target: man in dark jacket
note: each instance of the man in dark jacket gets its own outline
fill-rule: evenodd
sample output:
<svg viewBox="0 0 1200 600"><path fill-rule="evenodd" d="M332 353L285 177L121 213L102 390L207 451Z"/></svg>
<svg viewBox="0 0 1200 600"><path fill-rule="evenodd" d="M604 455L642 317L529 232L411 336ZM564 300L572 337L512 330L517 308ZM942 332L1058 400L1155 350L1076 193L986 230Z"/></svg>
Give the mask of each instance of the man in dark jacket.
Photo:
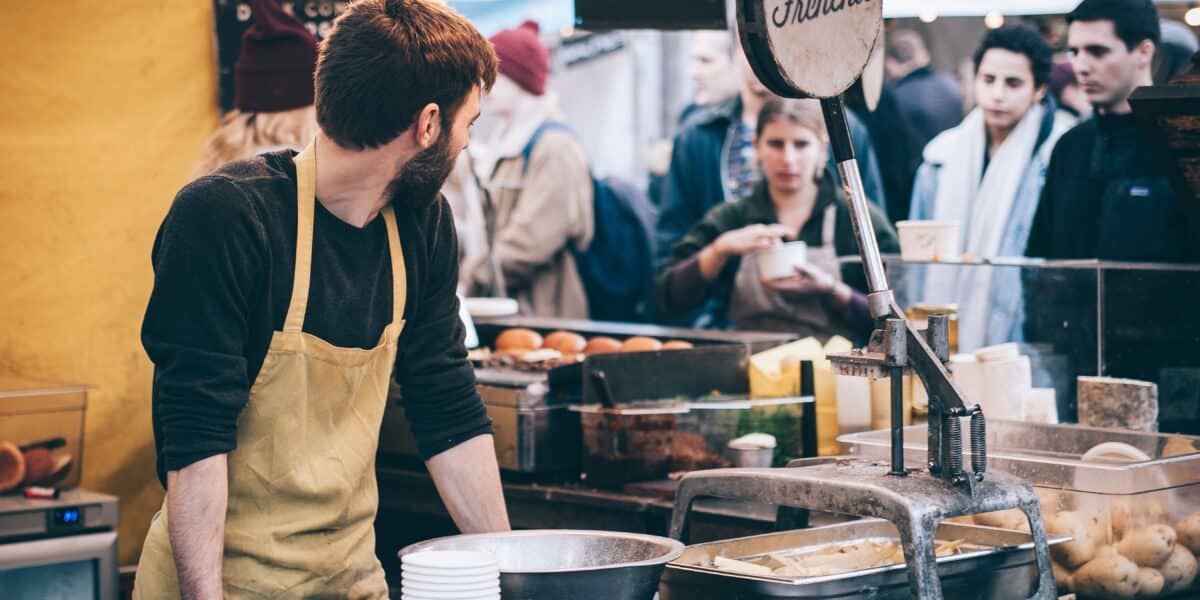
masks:
<svg viewBox="0 0 1200 600"><path fill-rule="evenodd" d="M922 37L917 32L910 30L899 30L889 36L886 47L885 67L892 82L894 95L901 111L916 138L914 142L916 148L923 148L938 134L958 124L963 116L964 96L958 83L952 76L934 70L929 52Z"/></svg>
<svg viewBox="0 0 1200 600"><path fill-rule="evenodd" d="M738 96L690 118L688 123L675 139L663 202L656 229L659 264L670 256L672 246L716 205L748 196L761 176L754 157L753 137L759 109L772 96L752 72L740 48L736 48L735 62L739 64L743 83ZM848 111L851 131L867 197L881 207L886 207L879 165L867 129L858 117ZM830 157L830 163L836 175L836 166Z"/></svg>
<svg viewBox="0 0 1200 600"><path fill-rule="evenodd" d="M1153 59L1160 34L1157 12L1150 0L1084 0L1067 18L1069 52L1076 77L1095 108L1095 116L1063 135L1052 155L1026 253L1032 257L1175 263L1200 261L1194 200L1179 198L1168 181L1174 162L1146 136L1134 119L1128 98L1135 88L1150 85ZM1172 271L1106 270L1103 281L1088 280L1077 271L1044 271L1026 282L1025 294L1030 300L1025 331L1030 341L1050 342L1069 359L1072 374L1098 374L1158 381L1166 368L1193 367L1200 362L1196 334L1200 327L1193 316L1198 278ZM1195 389L1185 398L1166 393L1160 400L1160 427L1179 431L1196 425ZM1096 340L1101 332L1102 361L1097 365L1097 349L1085 340ZM1103 305L1097 305L1096 285L1101 286ZM1068 402L1063 408L1068 419L1074 407Z"/></svg>
<svg viewBox="0 0 1200 600"><path fill-rule="evenodd" d="M1197 235L1189 228L1189 207L1176 196L1168 180L1174 163L1146 136L1135 121L1128 98L1136 87L1151 85L1152 64L1160 33L1156 10L1150 0L1086 0L1068 16L1068 45L1075 74L1096 110L1096 115L1063 135L1049 162L1046 181L1026 255L1054 259L1100 258L1108 261L1193 262L1200 259Z"/></svg>

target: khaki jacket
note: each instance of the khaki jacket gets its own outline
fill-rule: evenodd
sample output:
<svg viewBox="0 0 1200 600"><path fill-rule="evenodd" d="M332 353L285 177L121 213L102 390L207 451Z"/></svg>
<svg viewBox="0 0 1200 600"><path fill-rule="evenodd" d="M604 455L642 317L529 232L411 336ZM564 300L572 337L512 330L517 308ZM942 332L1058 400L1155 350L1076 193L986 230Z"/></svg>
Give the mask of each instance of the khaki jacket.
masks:
<svg viewBox="0 0 1200 600"><path fill-rule="evenodd" d="M526 169L522 151L536 128L547 120L561 121L551 97L543 96L532 100L523 113L519 113L489 148L492 156L476 162L491 201L485 210L492 233L491 259L497 261L507 294L519 302L522 314L550 317L587 318L589 314L586 296L571 249L586 250L593 236L593 191L587 156L570 133L560 130L547 131L539 138ZM488 264L476 266L472 276L473 284L484 285L491 280Z"/></svg>

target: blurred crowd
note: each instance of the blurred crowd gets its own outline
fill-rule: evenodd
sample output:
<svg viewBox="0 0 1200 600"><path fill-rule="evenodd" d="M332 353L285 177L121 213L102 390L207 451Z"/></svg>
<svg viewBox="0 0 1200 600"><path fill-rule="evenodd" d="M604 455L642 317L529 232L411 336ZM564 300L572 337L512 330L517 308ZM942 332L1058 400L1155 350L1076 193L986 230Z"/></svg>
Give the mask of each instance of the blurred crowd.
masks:
<svg viewBox="0 0 1200 600"><path fill-rule="evenodd" d="M461 295L514 297L526 315L642 321L688 326L783 330L805 335L860 337L871 328L862 267L837 260L857 253L857 244L818 102L776 98L757 80L733 32L708 31L691 34L690 72L695 96L674 122L675 138L650 151L648 183L594 177L587 154L548 86L552 59L535 22L529 21L490 38L500 60L500 77L481 109L497 125L460 155L442 192L453 208L459 234ZM1068 17L1065 38L1020 23L989 29L970 58L968 79L935 70L927 42L916 30L889 29L884 43L886 82L876 103L851 102L847 115L878 242L884 253L899 251L896 223L909 220L956 221L960 226L959 251L968 258L1020 257L1185 263L1200 262L1193 209L1171 186L1173 163L1135 122L1128 97L1138 87L1164 83L1190 69L1197 38L1184 24L1161 21L1151 0L1084 0ZM278 147L301 148L312 134L312 106L257 101L239 91L243 80L253 82L257 60L281 60L312 43L293 30L264 31L258 45L292 44L291 50L244 49L238 64L238 106L214 136L198 173L231 159ZM926 288L984 303L1001 300L1010 284L979 273L925 277ZM765 277L755 256L790 242L805 242L808 259L783 277ZM984 323L978 329L1011 327L1012 323Z"/></svg>

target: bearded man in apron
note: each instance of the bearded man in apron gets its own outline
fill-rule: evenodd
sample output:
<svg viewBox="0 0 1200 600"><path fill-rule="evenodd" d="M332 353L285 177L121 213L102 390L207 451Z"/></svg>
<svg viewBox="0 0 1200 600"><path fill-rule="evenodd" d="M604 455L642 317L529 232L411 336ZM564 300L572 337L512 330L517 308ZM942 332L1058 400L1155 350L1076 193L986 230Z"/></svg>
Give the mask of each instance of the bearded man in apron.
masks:
<svg viewBox="0 0 1200 600"><path fill-rule="evenodd" d="M457 248L452 217L438 191L469 137L481 94L493 84L498 64L489 43L466 20L436 0L363 0L348 7L322 45L316 73L317 138L299 154L287 150L229 164L189 184L177 196L159 232L153 252L155 283L143 326L143 343L155 366L153 414L159 476L168 489L163 507L151 523L138 568L134 598L387 598L388 590L375 550L373 524L378 502L374 460L391 376L400 384L418 445L451 516L464 533L509 529L490 429L465 352L456 296Z"/></svg>
<svg viewBox="0 0 1200 600"><path fill-rule="evenodd" d="M825 167L828 139L818 102L810 100L771 100L760 110L754 145L764 178L749 197L715 207L672 248L670 261L660 270L656 288L660 308L667 314L685 314L715 296L725 308L725 320L736 329L784 332L826 340L836 334L858 341L869 335L874 323L866 304L864 272L859 264L840 265L838 256L858 255L846 199ZM758 269L754 253L771 250L787 238L807 243L807 257L791 276L773 279L764 278ZM897 236L881 211L873 205L869 206L880 249L884 252L898 252Z"/></svg>

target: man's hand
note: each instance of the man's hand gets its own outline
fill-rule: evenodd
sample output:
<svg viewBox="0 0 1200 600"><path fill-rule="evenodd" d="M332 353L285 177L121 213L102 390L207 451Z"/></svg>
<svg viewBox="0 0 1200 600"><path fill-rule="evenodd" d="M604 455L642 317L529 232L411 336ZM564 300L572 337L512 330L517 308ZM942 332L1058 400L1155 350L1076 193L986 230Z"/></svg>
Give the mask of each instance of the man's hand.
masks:
<svg viewBox="0 0 1200 600"><path fill-rule="evenodd" d="M221 454L194 463L180 470L167 472L167 499L168 530L183 600L220 600L223 596L222 587L222 568L224 527L228 495L227 455Z"/></svg>
<svg viewBox="0 0 1200 600"><path fill-rule="evenodd" d="M451 517L462 533L484 533L510 530L492 435L480 435L430 458L426 464L440 495Z"/></svg>

